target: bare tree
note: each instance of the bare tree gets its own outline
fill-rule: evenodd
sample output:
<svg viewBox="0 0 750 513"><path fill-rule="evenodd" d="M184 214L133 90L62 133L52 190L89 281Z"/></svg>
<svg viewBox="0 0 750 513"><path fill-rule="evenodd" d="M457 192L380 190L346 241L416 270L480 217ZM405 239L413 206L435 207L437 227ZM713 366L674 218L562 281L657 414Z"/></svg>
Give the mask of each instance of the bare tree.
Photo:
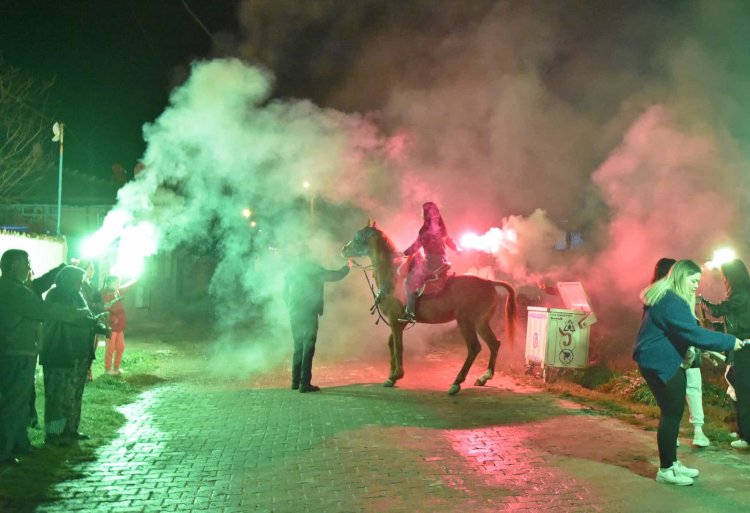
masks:
<svg viewBox="0 0 750 513"><path fill-rule="evenodd" d="M51 128L51 124L44 112L47 94L53 82L42 82L26 74L22 71L0 63L0 202L7 203L16 201L51 170L53 162L42 150L42 142Z"/></svg>

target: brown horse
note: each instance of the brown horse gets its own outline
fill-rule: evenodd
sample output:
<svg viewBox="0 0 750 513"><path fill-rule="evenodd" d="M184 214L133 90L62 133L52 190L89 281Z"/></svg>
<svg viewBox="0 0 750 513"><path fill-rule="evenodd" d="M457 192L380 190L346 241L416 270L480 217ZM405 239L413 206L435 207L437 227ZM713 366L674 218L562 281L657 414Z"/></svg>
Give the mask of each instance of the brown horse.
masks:
<svg viewBox="0 0 750 513"><path fill-rule="evenodd" d="M445 323L456 320L467 347L467 357L448 393L452 395L458 393L474 361L481 349L477 334L484 340L491 352L487 371L476 381L475 385L482 386L493 377L500 344L490 326L490 321L500 301L494 286L502 286L507 290L505 327L508 338L512 340L516 315L515 290L508 282L487 280L469 275L452 277L443 290L435 296L421 298L417 305L416 314L417 322L433 324ZM390 351L390 374L383 386L391 387L404 376L402 361L403 347L403 332L407 324L397 321L404 311L404 305L398 294L402 285L398 279L398 268L405 261L391 241L375 224L368 221L368 225L357 231L353 239L342 248L342 255L347 258L369 256L373 266L375 279L379 292L376 303L383 317L391 327L388 343Z"/></svg>

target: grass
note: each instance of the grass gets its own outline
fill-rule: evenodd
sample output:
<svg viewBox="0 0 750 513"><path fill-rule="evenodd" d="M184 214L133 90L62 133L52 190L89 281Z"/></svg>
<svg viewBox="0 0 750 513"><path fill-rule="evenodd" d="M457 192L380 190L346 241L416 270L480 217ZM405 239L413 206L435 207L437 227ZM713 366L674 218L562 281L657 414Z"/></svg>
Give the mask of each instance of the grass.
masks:
<svg viewBox="0 0 750 513"><path fill-rule="evenodd" d="M88 383L84 392L82 417L80 431L91 436L90 440L66 447L43 446L44 434L42 430L29 429L29 434L33 445L40 448L22 458L22 464L13 468L0 468L0 510L32 511L35 505L54 499L53 487L56 483L77 477L74 468L75 464L96 459L96 449L114 439L125 420L124 415L118 411L117 407L133 402L140 393L163 381L158 371L173 358L174 353L168 350L156 350L152 344L129 340L122 363L125 373L121 376L108 376L103 369L103 349L98 350L99 359L93 362L93 382ZM36 382L37 410L42 419L44 412L44 394L42 373L39 367Z"/></svg>
<svg viewBox="0 0 750 513"><path fill-rule="evenodd" d="M547 390L575 400L601 412L646 429L653 430L658 426L659 410L652 394L638 370L633 370L623 373L615 373L602 366L593 366L583 370L561 372L556 375L557 379L550 383L544 384ZM736 419L733 404L725 392L726 385L723 379L723 368L705 365L702 370L703 380L703 402L705 418L704 432L713 441L720 444L728 444L732 439L730 433L735 431ZM692 438L692 427L689 422L687 406L681 426L681 436Z"/></svg>

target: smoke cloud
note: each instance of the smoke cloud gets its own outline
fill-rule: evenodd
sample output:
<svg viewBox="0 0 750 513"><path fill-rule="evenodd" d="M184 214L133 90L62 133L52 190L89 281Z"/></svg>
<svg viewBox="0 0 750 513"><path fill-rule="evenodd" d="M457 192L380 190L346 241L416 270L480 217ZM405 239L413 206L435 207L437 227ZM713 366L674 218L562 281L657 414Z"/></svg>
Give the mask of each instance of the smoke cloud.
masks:
<svg viewBox="0 0 750 513"><path fill-rule="evenodd" d="M421 202L437 201L454 239L468 229L479 234L493 227L513 228L519 235L516 249L498 256L497 266L520 287L540 280L583 281L601 322L593 327L593 354L611 359L628 354L639 318L638 292L646 285L655 261L662 256L706 260L717 243L731 243L746 257L747 178L750 99L750 57L745 53L750 8L742 1L627 2L413 1L406 8L402 2L290 2L244 1L240 10L241 23L247 30L243 42L228 52L243 57L194 63L189 80L173 92L169 108L143 131L149 145L144 160L147 171L120 192L118 208L156 222L164 250L189 242L209 246L221 257L211 287L224 334L236 340L249 319L262 328L248 362L276 362L289 345L285 314L279 303L284 246L305 238L329 268L341 265L337 250L370 215L402 249L412 242L421 223ZM375 339L378 351L386 351L366 312L372 300L362 281L351 278L329 286L324 325L332 350L346 356L369 350L366 340ZM582 233L584 245L568 252L555 251L555 244L570 230ZM307 83L312 100L281 100ZM241 209L249 208L257 225L251 228ZM347 327L340 333L331 318L345 318ZM455 256L458 270L471 264Z"/></svg>

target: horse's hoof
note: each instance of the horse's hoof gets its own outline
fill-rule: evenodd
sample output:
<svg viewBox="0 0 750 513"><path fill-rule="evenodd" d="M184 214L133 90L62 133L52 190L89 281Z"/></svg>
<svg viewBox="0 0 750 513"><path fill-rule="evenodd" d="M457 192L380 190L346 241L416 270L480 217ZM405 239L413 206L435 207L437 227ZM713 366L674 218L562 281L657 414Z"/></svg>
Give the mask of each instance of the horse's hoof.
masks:
<svg viewBox="0 0 750 513"><path fill-rule="evenodd" d="M478 378L475 382L475 386L483 386L485 385L487 380L486 379Z"/></svg>
<svg viewBox="0 0 750 513"><path fill-rule="evenodd" d="M394 387L395 383L394 381L389 378L383 384L384 387Z"/></svg>
<svg viewBox="0 0 750 513"><path fill-rule="evenodd" d="M454 384L449 388L448 394L449 392L449 395L454 395L458 393L461 389L460 385Z"/></svg>

